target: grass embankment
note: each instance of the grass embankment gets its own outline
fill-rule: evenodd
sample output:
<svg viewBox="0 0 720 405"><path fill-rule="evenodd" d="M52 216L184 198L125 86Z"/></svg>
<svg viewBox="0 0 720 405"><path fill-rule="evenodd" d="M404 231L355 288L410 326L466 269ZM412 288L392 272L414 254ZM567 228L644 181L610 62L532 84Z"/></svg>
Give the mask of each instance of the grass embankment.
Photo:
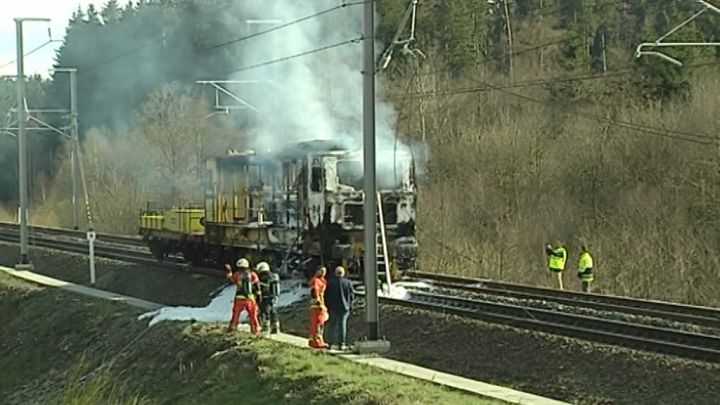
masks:
<svg viewBox="0 0 720 405"><path fill-rule="evenodd" d="M137 310L120 304L90 299L56 290L39 288L0 273L0 377L0 403L118 404L187 403L230 403L259 404L298 403L412 404L423 403L479 404L492 402L354 363L322 353L316 353L266 340L254 341L244 334L226 334L221 326L180 323L162 323L150 328L136 320Z"/></svg>

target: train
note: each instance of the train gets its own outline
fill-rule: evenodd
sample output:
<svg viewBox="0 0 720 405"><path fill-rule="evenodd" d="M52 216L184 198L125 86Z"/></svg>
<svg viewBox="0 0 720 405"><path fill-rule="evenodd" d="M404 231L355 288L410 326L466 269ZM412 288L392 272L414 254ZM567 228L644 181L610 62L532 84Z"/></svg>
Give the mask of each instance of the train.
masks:
<svg viewBox="0 0 720 405"><path fill-rule="evenodd" d="M161 260L170 255L181 255L194 265L213 266L232 263L239 257L247 257L254 263L261 260L268 262L283 275L299 271L307 274L319 265L333 266L342 264L352 274L362 274L365 247L363 240L363 185L362 150L328 139L287 144L273 151L233 150L207 161L204 176L204 202L193 206L179 206L162 209L148 206L140 212L139 231L154 256ZM378 240L376 246L380 263L396 275L414 268L418 249L415 220L417 191L414 159L409 151L393 151L378 157L377 176L378 201L377 212Z"/></svg>

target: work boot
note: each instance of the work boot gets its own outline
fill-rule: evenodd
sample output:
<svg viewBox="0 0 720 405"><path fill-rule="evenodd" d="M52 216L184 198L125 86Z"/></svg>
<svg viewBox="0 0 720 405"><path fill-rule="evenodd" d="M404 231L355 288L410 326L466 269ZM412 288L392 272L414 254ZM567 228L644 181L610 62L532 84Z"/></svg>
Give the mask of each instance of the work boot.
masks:
<svg viewBox="0 0 720 405"><path fill-rule="evenodd" d="M322 349L327 349L328 345L321 339L314 337L313 337L309 339L309 346L313 348Z"/></svg>
<svg viewBox="0 0 720 405"><path fill-rule="evenodd" d="M280 325L279 321L275 321L272 325L271 332L269 333L274 334L280 333Z"/></svg>

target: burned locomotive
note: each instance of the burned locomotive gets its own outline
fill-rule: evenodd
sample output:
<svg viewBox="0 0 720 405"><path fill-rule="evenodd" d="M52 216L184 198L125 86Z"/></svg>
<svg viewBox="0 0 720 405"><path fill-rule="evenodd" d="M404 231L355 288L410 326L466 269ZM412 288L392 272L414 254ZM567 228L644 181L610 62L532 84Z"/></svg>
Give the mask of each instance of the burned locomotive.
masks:
<svg viewBox="0 0 720 405"><path fill-rule="evenodd" d="M182 253L186 259L195 264L233 263L238 256L248 256L252 261L265 260L284 272L312 269L317 264L346 266L351 272L360 272L365 247L363 241L363 189L362 152L358 149L350 149L332 141L314 141L291 144L275 152L235 151L206 162L204 207L174 208L167 210L146 210L140 216L140 231L152 251L159 259L169 254ZM378 158L378 244L370 248L377 249L381 262L386 262L392 270L401 271L414 267L417 250L415 235L416 190L413 159L409 152L394 151Z"/></svg>

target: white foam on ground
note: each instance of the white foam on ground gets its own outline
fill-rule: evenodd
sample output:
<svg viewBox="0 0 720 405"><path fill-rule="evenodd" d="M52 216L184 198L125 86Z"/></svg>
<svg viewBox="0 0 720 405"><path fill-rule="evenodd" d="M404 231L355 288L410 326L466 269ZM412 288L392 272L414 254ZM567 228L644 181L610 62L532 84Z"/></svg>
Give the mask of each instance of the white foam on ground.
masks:
<svg viewBox="0 0 720 405"><path fill-rule="evenodd" d="M165 307L140 315L138 319L149 319L149 327L163 321L191 321L207 323L224 323L230 320L236 289L235 285L228 285L223 288L220 288L210 295L214 297L206 307L193 307L187 306ZM289 306L300 301L307 300L309 296L309 289L300 280L281 280L281 294L276 304L277 309ZM396 299L409 299L409 290L433 290L434 286L425 282L398 281L393 283L389 292L387 285L383 285L378 291L378 296ZM239 323L248 323L248 318L246 312L242 312ZM357 290L362 291L362 287Z"/></svg>
<svg viewBox="0 0 720 405"><path fill-rule="evenodd" d="M214 297L208 305L204 307L192 307L188 306L166 307L140 315L138 320L149 319L149 327L163 321L192 321L210 323L229 322L231 316L233 303L236 290L236 286L229 285L214 293ZM293 304L299 301L307 299L309 295L308 288L304 287L300 281L294 280L283 280L281 283L281 294L276 304L276 308L282 308ZM240 323L247 323L248 319L247 314L243 312L240 318Z"/></svg>
<svg viewBox="0 0 720 405"><path fill-rule="evenodd" d="M403 300L408 298L409 296L408 290L403 286L396 283L394 283L388 292L387 286L383 286L383 288L378 290L378 296L383 297Z"/></svg>
<svg viewBox="0 0 720 405"><path fill-rule="evenodd" d="M415 289L431 290L436 288L435 286L427 282L421 281L398 281L392 283L392 286L402 287L406 288Z"/></svg>

